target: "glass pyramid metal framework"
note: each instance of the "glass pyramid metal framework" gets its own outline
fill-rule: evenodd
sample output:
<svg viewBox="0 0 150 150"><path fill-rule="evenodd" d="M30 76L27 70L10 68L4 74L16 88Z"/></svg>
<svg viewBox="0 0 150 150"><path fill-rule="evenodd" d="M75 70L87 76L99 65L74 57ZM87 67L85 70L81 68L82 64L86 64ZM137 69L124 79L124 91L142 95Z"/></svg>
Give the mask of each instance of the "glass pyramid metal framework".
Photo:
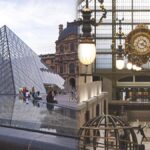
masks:
<svg viewBox="0 0 150 150"><path fill-rule="evenodd" d="M19 93L19 89L23 87L27 87L29 90L34 86L36 90L40 91L40 93L45 93L44 83L47 84L54 84L62 88L64 81L60 76L49 71L45 65L41 63L40 59L36 53L30 48L14 33L6 26L4 26L0 28L0 94L17 94Z"/></svg>

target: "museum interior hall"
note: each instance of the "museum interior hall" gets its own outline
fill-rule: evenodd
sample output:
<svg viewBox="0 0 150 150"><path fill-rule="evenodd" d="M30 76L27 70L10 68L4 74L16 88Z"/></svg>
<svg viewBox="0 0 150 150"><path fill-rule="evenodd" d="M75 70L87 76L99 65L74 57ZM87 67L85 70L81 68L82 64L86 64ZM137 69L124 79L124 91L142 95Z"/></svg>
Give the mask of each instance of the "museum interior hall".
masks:
<svg viewBox="0 0 150 150"><path fill-rule="evenodd" d="M83 50L78 49L79 55L78 53L80 62L86 66L91 67L91 76L93 77L93 81L97 80L101 81L102 85L102 91L107 92L108 96L108 114L121 117L125 121L130 123L133 128L141 124L147 126L147 130L149 129L150 115L150 61L150 4L148 0L88 0L87 1L81 0L78 4L78 16L79 23L83 24L79 28L79 45L83 43L89 45L94 43L96 48L89 59L90 61L93 57L95 58L91 64L86 64L85 53L89 50L85 50L83 56L82 54ZM84 131L84 129L91 130L95 128L95 133L93 133L93 138L94 135L99 137L99 133L96 133L98 122L98 120L94 127L94 121L99 119L95 118L92 123L92 118L84 127L81 133L81 137L88 137L92 131ZM99 130L103 129L110 130L106 126L110 124L108 123L104 128L99 127ZM104 131L105 135L110 134ZM147 131L147 136L149 136L149 131ZM88 71L87 75L88 77L90 73ZM101 123L103 127L105 123ZM93 122L93 126L89 126L92 124ZM139 137L137 134L137 140Z"/></svg>

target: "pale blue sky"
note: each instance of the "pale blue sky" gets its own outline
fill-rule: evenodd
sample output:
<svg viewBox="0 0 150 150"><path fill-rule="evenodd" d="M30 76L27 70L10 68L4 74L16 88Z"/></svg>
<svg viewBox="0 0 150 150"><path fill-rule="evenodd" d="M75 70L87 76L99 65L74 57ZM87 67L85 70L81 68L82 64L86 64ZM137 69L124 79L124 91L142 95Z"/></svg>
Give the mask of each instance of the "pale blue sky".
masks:
<svg viewBox="0 0 150 150"><path fill-rule="evenodd" d="M57 40L58 36L58 25L63 23L64 27L66 27L66 23L74 20L76 15L75 7L76 5L76 0L0 0L0 27L4 25L6 25L13 31L30 47L38 54L42 54L51 53L55 52L55 41Z"/></svg>

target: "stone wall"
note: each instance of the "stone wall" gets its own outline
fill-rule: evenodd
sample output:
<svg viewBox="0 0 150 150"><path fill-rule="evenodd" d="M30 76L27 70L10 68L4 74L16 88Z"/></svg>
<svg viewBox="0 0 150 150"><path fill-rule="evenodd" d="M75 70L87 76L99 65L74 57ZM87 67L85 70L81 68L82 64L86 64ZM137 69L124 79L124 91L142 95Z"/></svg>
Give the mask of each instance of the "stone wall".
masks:
<svg viewBox="0 0 150 150"><path fill-rule="evenodd" d="M89 99L88 100L78 104L77 111L77 119L78 127L79 129L82 125L90 119L91 119L97 116L97 115L96 111L99 111L99 115L103 114L105 114L103 113L108 114L108 94L104 92L99 95ZM97 110L97 108L96 108L99 104L99 109ZM87 119L88 116L88 120Z"/></svg>

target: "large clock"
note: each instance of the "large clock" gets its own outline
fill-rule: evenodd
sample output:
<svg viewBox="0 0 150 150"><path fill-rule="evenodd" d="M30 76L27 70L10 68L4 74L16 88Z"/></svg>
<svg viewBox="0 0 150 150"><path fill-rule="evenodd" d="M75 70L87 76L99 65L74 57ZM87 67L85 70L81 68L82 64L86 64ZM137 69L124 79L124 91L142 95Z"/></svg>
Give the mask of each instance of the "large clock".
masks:
<svg viewBox="0 0 150 150"><path fill-rule="evenodd" d="M144 55L148 53L149 53L150 49L150 39L148 35L143 33L139 33L135 34L131 40L132 40L131 43L132 41L131 45L132 43L132 48L135 54L136 53L140 55Z"/></svg>
<svg viewBox="0 0 150 150"><path fill-rule="evenodd" d="M125 40L125 50L128 54L133 55L140 55L142 56L150 54L150 30L146 27L148 26L142 25L138 25L135 29L128 34Z"/></svg>

